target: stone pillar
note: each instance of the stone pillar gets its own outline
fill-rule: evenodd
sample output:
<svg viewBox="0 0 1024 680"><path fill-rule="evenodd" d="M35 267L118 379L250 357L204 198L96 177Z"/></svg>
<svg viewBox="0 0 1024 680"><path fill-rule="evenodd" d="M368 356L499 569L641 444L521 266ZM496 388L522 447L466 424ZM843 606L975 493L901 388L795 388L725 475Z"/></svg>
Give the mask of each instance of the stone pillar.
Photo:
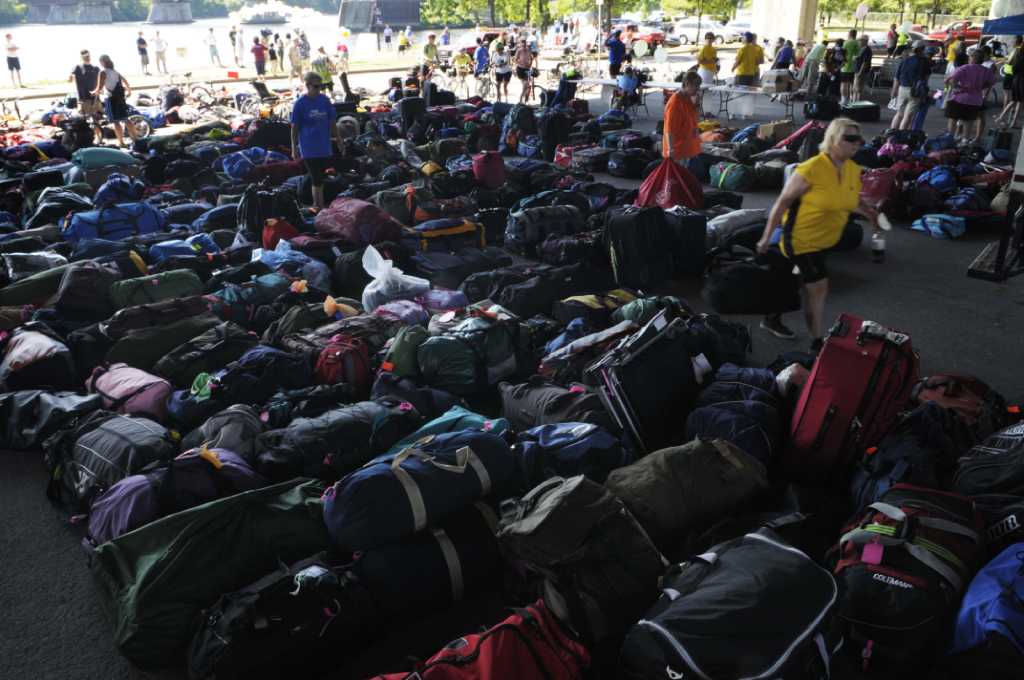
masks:
<svg viewBox="0 0 1024 680"><path fill-rule="evenodd" d="M81 4L78 9L77 19L77 23L82 24L105 23L112 23L111 4L99 1L95 3L86 1Z"/></svg>
<svg viewBox="0 0 1024 680"><path fill-rule="evenodd" d="M27 23L45 23L47 22L51 6L49 3L41 4L43 3L37 4L34 3L29 5L27 17L26 19Z"/></svg>
<svg viewBox="0 0 1024 680"><path fill-rule="evenodd" d="M374 4L373 0L341 0L339 11L339 26L344 26L354 31L361 31L369 28L372 20L372 9ZM397 33L398 28L393 26Z"/></svg>
<svg viewBox="0 0 1024 680"><path fill-rule="evenodd" d="M780 36L795 41L801 39L808 42L813 41L815 35L818 0L754 0L751 24L758 37L759 42L767 37L772 43Z"/></svg>
<svg viewBox="0 0 1024 680"><path fill-rule="evenodd" d="M153 0L147 20L149 23L158 24L192 23L193 19L191 11L191 3L187 1L182 2L174 1L169 1Z"/></svg>
<svg viewBox="0 0 1024 680"><path fill-rule="evenodd" d="M78 23L79 10L79 6L76 2L71 4L67 4L55 3L51 5L47 16L46 23L51 24L73 24Z"/></svg>

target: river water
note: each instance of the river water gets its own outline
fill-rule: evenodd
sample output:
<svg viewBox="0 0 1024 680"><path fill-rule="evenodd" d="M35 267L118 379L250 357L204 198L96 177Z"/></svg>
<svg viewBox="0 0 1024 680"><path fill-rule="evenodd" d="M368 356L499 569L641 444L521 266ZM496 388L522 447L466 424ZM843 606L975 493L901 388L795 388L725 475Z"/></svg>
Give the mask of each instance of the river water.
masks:
<svg viewBox="0 0 1024 680"><path fill-rule="evenodd" d="M158 29L168 44L167 57L169 71L180 73L194 68L210 66L208 48L203 42L210 27L214 29L222 62L228 67L233 66L228 34L234 22L229 18L198 20L190 24L162 25L130 22L84 25L51 25L32 24L0 29L0 33L12 33L20 51L23 81L32 82L65 80L79 60L80 49L89 49L96 64L100 54L109 54L117 69L131 79L132 75L142 73L135 42L139 30L150 43ZM252 61L247 48L262 27L283 34L299 27L307 33L313 50L323 45L332 55L342 37L336 16L319 14L305 9L306 14L289 24L267 26L241 25L247 46L245 60L251 67ZM346 41L352 57L376 51L376 36L371 33L352 34ZM418 47L425 39L426 31L414 32L414 42ZM453 31L453 42L459 42L469 31ZM150 73L156 73L153 51L150 45ZM0 75L4 86L10 85L5 71ZM179 54L179 48L185 51L184 57Z"/></svg>

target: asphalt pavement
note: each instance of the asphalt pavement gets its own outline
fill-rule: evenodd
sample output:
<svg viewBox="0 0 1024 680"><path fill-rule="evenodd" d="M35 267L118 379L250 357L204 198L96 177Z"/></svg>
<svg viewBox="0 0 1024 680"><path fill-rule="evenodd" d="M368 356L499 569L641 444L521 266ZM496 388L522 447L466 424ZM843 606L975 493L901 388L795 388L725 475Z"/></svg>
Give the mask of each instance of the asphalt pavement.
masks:
<svg viewBox="0 0 1024 680"><path fill-rule="evenodd" d="M1024 331L1024 277L1002 285L966 278L968 264L995 234L970 234L957 241L936 240L898 225L888 236L887 258L883 264L873 264L866 241L857 251L829 257L831 289L826 308L827 319L846 311L908 332L921 356L922 372L959 372L979 375L1010 398L1024 399L1024 344L1018 334ZM0 453L0 605L0 678L46 680L112 680L124 678L184 677L177 673L158 675L137 673L116 651L78 542L81 533L45 498L46 475L39 452ZM405 655L426 656L449 638L499 621L504 615L499 602L487 601L436 615L423 622L397 622L392 635L377 644L339 651L330 678L354 678L403 664ZM797 341L782 341L757 328L757 317L730 317L749 325L754 339L753 364L766 364L782 351L806 348L809 342L800 314L790 314L786 320L799 334ZM699 297L700 281L687 279L672 287L699 309L707 308ZM766 192L747 192L743 207L769 207L776 196ZM761 99L755 117L764 121L780 118L781 106ZM945 126L940 111L932 110L926 127L931 134ZM656 111L650 120L639 120L634 127L652 129L658 117ZM865 125L868 137L887 127L885 123ZM600 177L617 185L636 186L636 182ZM592 111L603 110L599 102L592 100ZM889 95L879 92L875 99L885 102Z"/></svg>

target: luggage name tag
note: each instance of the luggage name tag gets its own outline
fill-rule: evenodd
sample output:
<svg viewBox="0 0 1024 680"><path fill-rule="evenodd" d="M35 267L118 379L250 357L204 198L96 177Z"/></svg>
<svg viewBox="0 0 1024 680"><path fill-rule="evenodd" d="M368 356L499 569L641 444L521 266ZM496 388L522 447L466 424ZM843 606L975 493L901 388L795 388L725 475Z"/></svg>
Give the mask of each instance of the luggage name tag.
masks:
<svg viewBox="0 0 1024 680"><path fill-rule="evenodd" d="M215 469L219 470L223 468L223 464L216 453L208 448L207 443L204 443L201 447L198 456L211 464Z"/></svg>
<svg viewBox="0 0 1024 680"><path fill-rule="evenodd" d="M877 565L881 564L884 552L884 546L880 543L872 542L864 545L862 549L861 561L867 564Z"/></svg>

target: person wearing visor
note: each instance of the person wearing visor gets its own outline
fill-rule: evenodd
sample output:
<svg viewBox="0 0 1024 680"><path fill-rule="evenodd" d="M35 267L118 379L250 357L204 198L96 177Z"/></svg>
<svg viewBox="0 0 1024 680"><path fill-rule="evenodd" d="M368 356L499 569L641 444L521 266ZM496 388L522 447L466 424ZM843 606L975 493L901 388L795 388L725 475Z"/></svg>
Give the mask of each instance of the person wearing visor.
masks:
<svg viewBox="0 0 1024 680"><path fill-rule="evenodd" d="M777 228L782 227L778 248L784 258L772 258L777 262L781 275L787 275L796 265L805 292L804 313L811 340L811 352L817 352L822 347L824 309L829 286L825 252L838 243L851 214L855 212L868 218L877 231L877 211L860 201L861 169L852 159L865 142L859 123L847 118L837 118L831 122L825 132L819 154L798 165L769 213L768 222L757 247L759 253L766 256L773 247L773 238ZM781 338L792 339L796 334L782 323L781 314L771 314L760 323L762 328Z"/></svg>
<svg viewBox="0 0 1024 680"><path fill-rule="evenodd" d="M338 144L338 133L335 125L336 111L331 101L322 92L322 79L316 72L307 72L304 78L306 89L305 93L295 101L291 116L291 139L292 157L297 160L301 158L305 163L311 182L314 209L318 211L324 208L324 179L334 151Z"/></svg>

